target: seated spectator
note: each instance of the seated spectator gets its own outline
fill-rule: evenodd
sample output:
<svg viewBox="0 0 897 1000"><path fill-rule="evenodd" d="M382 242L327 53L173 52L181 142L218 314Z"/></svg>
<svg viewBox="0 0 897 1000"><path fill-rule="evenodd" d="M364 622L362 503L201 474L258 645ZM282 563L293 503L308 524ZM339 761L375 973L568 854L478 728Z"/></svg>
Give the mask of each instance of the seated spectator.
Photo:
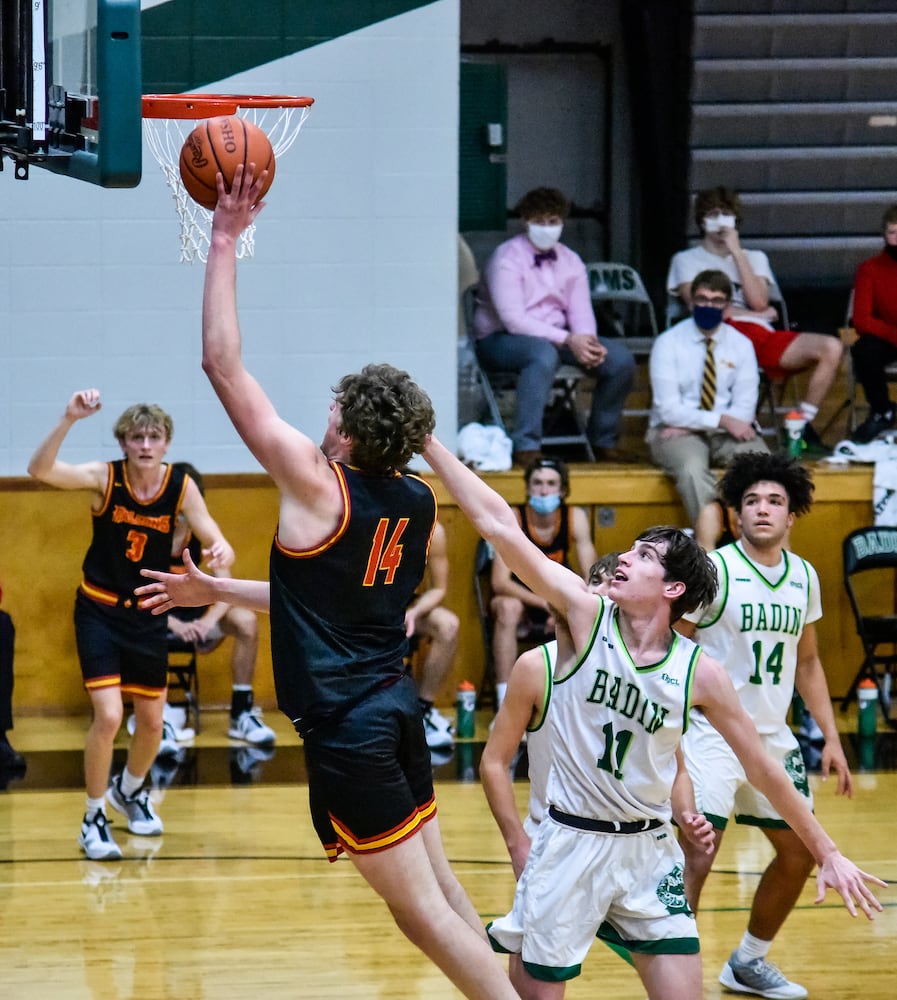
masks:
<svg viewBox="0 0 897 1000"><path fill-rule="evenodd" d="M694 536L697 542L708 552L734 541L740 536L740 528L737 511L727 506L720 498L716 497L707 503L700 511L694 527Z"/></svg>
<svg viewBox="0 0 897 1000"><path fill-rule="evenodd" d="M753 344L760 367L772 382L781 382L790 374L811 369L804 400L799 405L805 424L803 435L805 453L820 455L829 453L812 424L837 375L844 347L835 336L775 329L776 311L769 301L769 286L773 278L767 255L761 251L742 249L738 231L742 218L740 197L724 186L698 192L695 200L694 219L703 236L700 244L673 255L667 280L668 291L678 296L689 310L692 303L690 289L696 274L706 270L721 270L729 277L733 288L732 303L726 322L745 335Z"/></svg>
<svg viewBox="0 0 897 1000"><path fill-rule="evenodd" d="M432 750L448 749L453 745L452 724L435 706L434 702L451 667L457 650L459 620L456 614L443 606L448 587L449 565L445 529L437 520L430 544L427 563L427 580L425 586L405 613L406 630L409 637L420 636L429 639L429 646L417 677L418 695L423 713L427 745Z"/></svg>
<svg viewBox="0 0 897 1000"><path fill-rule="evenodd" d="M474 321L477 357L485 370L518 373L512 438L515 464L525 467L541 453L543 416L559 363L576 364L596 379L587 431L598 461L634 461L619 446L623 406L633 384L635 361L629 350L617 340L599 338L584 263L576 253L559 242L570 204L559 190L541 187L527 193L516 206L526 230L497 247L483 269Z"/></svg>
<svg viewBox="0 0 897 1000"><path fill-rule="evenodd" d="M14 651L15 629L11 616L5 611L0 610L0 788L6 787L6 778L23 776L26 769L26 761L23 755L14 750L9 741L7 733L13 728L12 705L12 698L14 683ZM0 599L2 599L2 588L0 588Z"/></svg>
<svg viewBox="0 0 897 1000"><path fill-rule="evenodd" d="M716 482L711 466L726 464L732 455L746 451L769 451L755 425L759 383L757 360L749 340L723 320L732 298L732 284L721 270L699 272L688 292L693 314L659 335L652 349L649 366L653 403L646 437L653 461L674 479L691 525L695 525L702 508L716 496Z"/></svg>
<svg viewBox="0 0 897 1000"><path fill-rule="evenodd" d="M169 635L194 644L198 653L205 654L217 649L226 637L234 637L231 659L232 686L229 736L254 746L269 746L275 742L275 733L262 719L261 709L253 704L253 688L258 642L258 627L255 612L220 602L204 608L180 608L168 614ZM179 516L172 542L172 572L184 572L182 553L188 547L195 564L200 565L203 555L202 547L183 518ZM204 497L202 475L188 462L173 463L174 469L182 469L192 478ZM214 575L229 576L229 571L219 568L212 571Z"/></svg>
<svg viewBox="0 0 897 1000"><path fill-rule="evenodd" d="M868 443L881 433L895 427L895 407L890 399L885 371L886 366L897 360L897 205L893 205L885 212L882 222L884 245L880 253L862 262L857 269L854 286L853 323L859 338L851 349L856 381L862 386L869 408L867 419L854 431L851 439L858 443Z"/></svg>
<svg viewBox="0 0 897 1000"><path fill-rule="evenodd" d="M582 507L569 507L565 501L569 491L569 471L564 462L548 458L540 458L531 462L523 472L528 500L515 509L524 532L531 541L554 561L570 566L571 550L584 578L595 561L595 551L587 513ZM493 647L496 681L496 710L500 707L506 693L508 679L518 654L518 632L540 630L538 641L553 630L553 621L546 601L523 584L496 553L492 566L491 581L492 593L491 610L494 620Z"/></svg>

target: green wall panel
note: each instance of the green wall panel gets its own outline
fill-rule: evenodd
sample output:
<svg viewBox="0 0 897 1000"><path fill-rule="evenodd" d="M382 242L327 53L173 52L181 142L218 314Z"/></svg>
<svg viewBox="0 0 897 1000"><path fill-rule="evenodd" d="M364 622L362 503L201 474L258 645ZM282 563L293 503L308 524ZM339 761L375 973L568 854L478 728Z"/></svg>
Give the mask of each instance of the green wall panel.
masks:
<svg viewBox="0 0 897 1000"><path fill-rule="evenodd" d="M301 0L258 0L251 5L242 0L173 0L143 11L141 18L144 93L161 93L193 90L400 14L429 5L433 0Z"/></svg>

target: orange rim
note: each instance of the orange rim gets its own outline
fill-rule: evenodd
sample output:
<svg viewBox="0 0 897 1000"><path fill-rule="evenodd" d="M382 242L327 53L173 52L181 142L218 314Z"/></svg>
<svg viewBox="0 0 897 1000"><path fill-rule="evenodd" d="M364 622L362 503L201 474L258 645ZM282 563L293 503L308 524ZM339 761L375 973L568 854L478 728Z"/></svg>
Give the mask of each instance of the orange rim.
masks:
<svg viewBox="0 0 897 1000"><path fill-rule="evenodd" d="M215 116L236 113L238 108L287 108L310 107L314 102L314 98L278 95L237 95L198 93L197 94L143 95L142 100L142 114L143 118L168 119L202 119Z"/></svg>

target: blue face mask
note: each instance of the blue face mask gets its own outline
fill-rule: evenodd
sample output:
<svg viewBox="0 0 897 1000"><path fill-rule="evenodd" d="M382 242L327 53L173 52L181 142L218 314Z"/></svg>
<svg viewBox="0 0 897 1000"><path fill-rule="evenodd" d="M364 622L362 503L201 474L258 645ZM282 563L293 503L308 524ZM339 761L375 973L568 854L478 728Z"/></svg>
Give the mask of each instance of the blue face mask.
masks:
<svg viewBox="0 0 897 1000"><path fill-rule="evenodd" d="M702 306L694 305L692 314L694 321L699 328L704 331L711 331L716 329L723 321L724 308L709 306Z"/></svg>
<svg viewBox="0 0 897 1000"><path fill-rule="evenodd" d="M530 496L528 499L528 503L536 513L545 515L553 513L559 508L561 501L561 496L557 494L550 495Z"/></svg>

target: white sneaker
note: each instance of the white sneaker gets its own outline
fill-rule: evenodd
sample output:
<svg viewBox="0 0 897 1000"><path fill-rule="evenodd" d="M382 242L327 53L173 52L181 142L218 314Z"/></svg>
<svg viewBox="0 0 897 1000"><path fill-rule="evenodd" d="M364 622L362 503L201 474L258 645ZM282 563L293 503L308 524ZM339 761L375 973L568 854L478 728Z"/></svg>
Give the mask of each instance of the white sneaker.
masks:
<svg viewBox="0 0 897 1000"><path fill-rule="evenodd" d="M239 717L230 721L229 737L242 740L254 746L274 744L276 737L274 731L261 720L262 710L255 705L251 710L241 713Z"/></svg>
<svg viewBox="0 0 897 1000"><path fill-rule="evenodd" d="M789 981L775 965L763 958L757 958L747 962L739 962L735 950L719 975L719 982L730 991L763 997L769 1000L802 1000L808 996L808 991L799 984Z"/></svg>
<svg viewBox="0 0 897 1000"><path fill-rule="evenodd" d="M453 747L452 725L449 719L440 713L435 706L431 706L423 715L423 719L427 745L430 750L441 750Z"/></svg>
<svg viewBox="0 0 897 1000"><path fill-rule="evenodd" d="M163 713L163 735L158 753L162 755L174 755L178 743L192 743L195 737L195 732L193 728L181 728L176 720L183 715L176 709L166 703ZM127 720L126 727L129 735L133 735L136 728L136 717L132 713Z"/></svg>
<svg viewBox="0 0 897 1000"><path fill-rule="evenodd" d="M127 828L130 832L139 836L157 836L163 832L163 825L161 820L155 812L149 798L149 789L142 789L130 797L125 797L121 790L121 774L115 777L107 790L106 797L110 804L118 811L128 818Z"/></svg>
<svg viewBox="0 0 897 1000"><path fill-rule="evenodd" d="M78 839L78 843L88 859L96 861L117 860L122 859L122 853L109 831L107 818L102 811L98 811L92 819L88 820L85 813Z"/></svg>

